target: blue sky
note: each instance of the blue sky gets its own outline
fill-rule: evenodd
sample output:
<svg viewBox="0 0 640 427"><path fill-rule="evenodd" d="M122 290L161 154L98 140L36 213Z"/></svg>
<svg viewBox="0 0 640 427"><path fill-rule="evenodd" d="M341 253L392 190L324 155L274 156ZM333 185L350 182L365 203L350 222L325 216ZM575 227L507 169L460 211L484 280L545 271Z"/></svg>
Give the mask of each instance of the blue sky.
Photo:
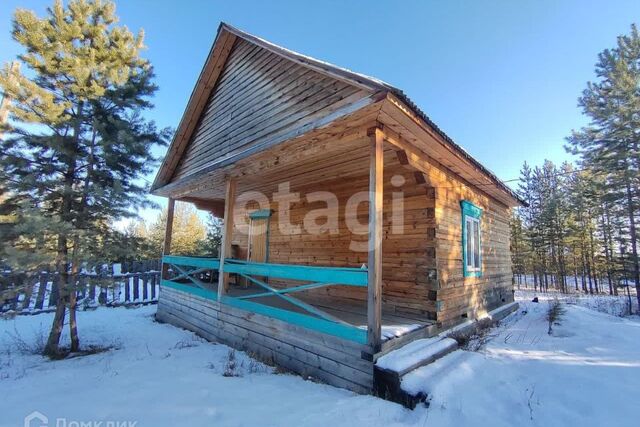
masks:
<svg viewBox="0 0 640 427"><path fill-rule="evenodd" d="M414 1L392 2L360 1L221 1L119 0L116 7L121 22L133 30L145 29L147 48L144 54L155 66L159 86L153 116L159 125L176 127L213 40L219 22L223 21L283 46L384 80L402 89L452 138L504 180L515 178L524 160L538 165L546 158L559 162L570 158L561 147L570 131L587 123L577 107L577 99L588 80L594 79L594 67L599 51L614 46L616 36L628 32L631 23L640 21L640 1L615 0L611 1ZM10 38L10 20L15 7L34 9L41 17L52 0L3 0L0 12L0 63L13 59L20 49Z"/></svg>

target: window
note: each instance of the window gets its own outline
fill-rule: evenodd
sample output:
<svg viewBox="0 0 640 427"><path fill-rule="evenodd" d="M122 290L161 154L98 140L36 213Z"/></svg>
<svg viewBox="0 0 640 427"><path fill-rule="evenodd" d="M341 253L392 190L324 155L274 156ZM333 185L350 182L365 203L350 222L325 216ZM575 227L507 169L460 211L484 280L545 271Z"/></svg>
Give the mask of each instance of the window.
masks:
<svg viewBox="0 0 640 427"><path fill-rule="evenodd" d="M482 272L481 255L481 236L480 234L482 209L465 200L461 201L462 217L463 272L465 277L481 276Z"/></svg>

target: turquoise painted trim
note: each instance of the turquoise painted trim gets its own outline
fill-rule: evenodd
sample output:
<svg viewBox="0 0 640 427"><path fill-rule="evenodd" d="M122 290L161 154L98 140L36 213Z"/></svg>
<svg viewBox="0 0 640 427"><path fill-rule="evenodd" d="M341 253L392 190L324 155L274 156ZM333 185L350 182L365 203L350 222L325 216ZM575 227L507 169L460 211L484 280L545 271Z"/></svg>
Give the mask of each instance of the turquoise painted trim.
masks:
<svg viewBox="0 0 640 427"><path fill-rule="evenodd" d="M367 268L322 267L312 266L248 262L234 259L225 259L224 272L266 276L286 279L305 280L322 283L329 283L367 287ZM221 261L217 258L189 257L185 256L165 255L162 263L205 268L218 269Z"/></svg>
<svg viewBox="0 0 640 427"><path fill-rule="evenodd" d="M463 214L466 215L470 216L479 220L483 212L483 209L466 200L463 200L460 202Z"/></svg>
<svg viewBox="0 0 640 427"><path fill-rule="evenodd" d="M273 212L269 209L261 209L263 210L258 210L250 213L249 216L252 219L261 219L270 218Z"/></svg>
<svg viewBox="0 0 640 427"><path fill-rule="evenodd" d="M307 315L289 311L256 303L227 296L223 296L222 303L247 311L256 313L281 320L285 322L352 341L362 344L366 344L367 340L367 331L351 325L346 325L312 317Z"/></svg>
<svg viewBox="0 0 640 427"><path fill-rule="evenodd" d="M269 286L265 283L259 280L247 275L241 274L239 275L254 283L271 292L271 295L276 296L288 302L293 305L306 311L314 315L329 321L347 324L347 323L336 317L331 315L304 302L294 297L281 293L277 293L277 290Z"/></svg>
<svg viewBox="0 0 640 427"><path fill-rule="evenodd" d="M468 231L466 225L466 217L469 216L476 219L480 222L483 211L481 208L466 200L462 200L460 203L462 212L462 242L463 264L463 277L482 277L482 246L481 231L479 234L479 238L480 250L478 251L480 260L480 271L468 271L467 266L467 260L468 256L467 251L467 243Z"/></svg>
<svg viewBox="0 0 640 427"><path fill-rule="evenodd" d="M366 287L368 279L367 269L326 267L320 267L297 265L246 262L237 260L233 260L227 259L224 264L224 272L231 273L272 277L285 279L304 280L322 283L330 283L346 285Z"/></svg>
<svg viewBox="0 0 640 427"><path fill-rule="evenodd" d="M173 264L187 266L209 268L214 269L218 269L220 265L220 260L217 258L191 257L170 255L166 255L162 257L163 263L169 264Z"/></svg>
<svg viewBox="0 0 640 427"><path fill-rule="evenodd" d="M207 289L199 288L192 286L175 282L169 280L163 279L161 281L161 285L187 293L192 294L197 296L215 301L217 301L217 291Z"/></svg>
<svg viewBox="0 0 640 427"><path fill-rule="evenodd" d="M209 268L196 268L192 270L186 271L182 270L177 264L170 264L177 269L180 274L171 278L171 280L176 281L183 279L188 279L190 275L197 274L212 270Z"/></svg>
<svg viewBox="0 0 640 427"><path fill-rule="evenodd" d="M223 296L221 303L231 306L250 312L252 312L277 319L292 324L362 344L366 344L367 340L367 331L351 325L347 325L325 320L302 314L264 305L227 296ZM213 291L173 282L169 280L162 280L161 285L183 292L191 294L214 301L218 301L217 296L217 292Z"/></svg>
<svg viewBox="0 0 640 427"><path fill-rule="evenodd" d="M191 282L198 287L206 289L208 285L205 283L193 277L192 278L192 274L196 274L203 271L208 271L208 269L197 268L191 271L186 271L182 269L180 265L176 264L171 265L181 274L177 277L172 278L173 282L179 279L187 279Z"/></svg>
<svg viewBox="0 0 640 427"><path fill-rule="evenodd" d="M313 283L309 284L303 285L293 287L275 290L274 292L265 292L237 297L239 299L250 299L268 296L272 296L275 294L288 294L318 288L324 287L331 286L331 284L325 283Z"/></svg>
<svg viewBox="0 0 640 427"><path fill-rule="evenodd" d="M339 284L366 287L368 279L367 269L330 267L320 267L296 265L257 263L231 259L226 259L223 268L224 272L299 280L305 280L315 282L294 288L300 290ZM221 302L228 305L274 318L312 330L331 335L365 345L367 341L367 331L352 325L330 319L319 318L308 315L269 306L224 295ZM163 263L190 267L217 269L220 264L220 259L177 256L168 255L163 257ZM197 287L164 279L160 282L164 286L214 301L218 301L217 291ZM291 298L281 294L277 291L277 295L286 299ZM271 288L269 286L260 282L263 287ZM248 278L254 282L258 279ZM269 292L270 296L275 293Z"/></svg>

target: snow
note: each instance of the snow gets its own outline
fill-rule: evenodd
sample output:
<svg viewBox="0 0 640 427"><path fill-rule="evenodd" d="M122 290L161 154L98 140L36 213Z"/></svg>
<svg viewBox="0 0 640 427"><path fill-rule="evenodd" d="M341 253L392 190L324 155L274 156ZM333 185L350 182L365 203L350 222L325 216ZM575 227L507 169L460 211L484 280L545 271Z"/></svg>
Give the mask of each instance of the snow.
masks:
<svg viewBox="0 0 640 427"><path fill-rule="evenodd" d="M52 317L51 313L0 320L0 426L22 425L25 416L36 409L50 418L49 425L56 425L57 418L64 418L69 426L71 421L137 421L137 426L255 426L369 426L432 425L436 426L481 425L559 426L636 425L634 415L640 382L640 322L599 313L577 305L567 305L562 325L554 327L554 336L547 336L546 301L536 304L524 299L518 312L505 319L484 348L477 352L458 350L407 375L402 383L406 388L429 391L430 406L411 411L393 403L277 372L255 361L242 352L235 352L236 369L229 368L230 349L224 345L205 342L190 332L154 321L155 306L128 308L102 308L78 313L82 343L116 347L108 352L52 362L39 356L24 353L26 343L32 346L44 337Z"/></svg>
<svg viewBox="0 0 640 427"><path fill-rule="evenodd" d="M0 426L23 425L23 418L36 409L51 421L63 417L70 421L138 421L137 426L277 426L323 426L328 423L334 426L397 426L418 423L425 413L410 411L390 402L302 379L298 376L274 373L272 369L254 361L242 352L236 352L238 377L224 377L230 351L229 347L204 341L193 334L167 324L154 322L155 305L138 308L104 308L78 313L80 336L84 344L98 344L118 347L109 352L59 361L49 361L39 356L19 354L19 339L30 342L39 342L50 324L52 315L20 316L0 323Z"/></svg>
<svg viewBox="0 0 640 427"><path fill-rule="evenodd" d="M138 278L137 282L134 275L129 276L125 275L121 275L118 281L114 282L103 288L97 283L87 284L84 292L85 296L79 299L79 305L96 306L100 304L100 300L101 292L104 292L105 303L111 305L116 305L145 302L146 303L157 301L157 297L159 290L158 284L152 285L150 280L146 282ZM26 297L25 293L19 294L17 309L21 312L27 314L35 314L44 311L51 311L55 309L55 304L49 305L50 296L53 290L53 281L36 282L28 296L29 300L25 302ZM10 301L4 304L0 301L0 313L14 311ZM128 286L131 292L128 302L126 299L125 287ZM138 299L132 299L135 294L134 289L137 285L138 291ZM44 287L41 300L39 297L40 286ZM39 300L41 301L41 308L36 307ZM94 298L90 298L91 291L92 286ZM152 299L152 286L156 286L155 287ZM114 264L114 271L116 266L121 264ZM147 298L143 298L146 294Z"/></svg>
<svg viewBox="0 0 640 427"><path fill-rule="evenodd" d="M433 357L449 348L457 346L457 342L450 338L443 338L438 337L432 338L416 340L404 346L381 357L377 360L376 365L384 369L400 372L404 371L426 359Z"/></svg>
<svg viewBox="0 0 640 427"><path fill-rule="evenodd" d="M421 328L424 325L420 324L405 324L401 325L382 325L381 330L381 336L383 340L390 339L401 336ZM356 325L359 329L367 330L368 326L366 325Z"/></svg>
<svg viewBox="0 0 640 427"><path fill-rule="evenodd" d="M548 336L545 315L549 304L543 299L537 304L522 298L520 311L505 320L484 349L478 352L458 350L407 375L403 380L403 387L411 392L424 391L431 396L428 421L432 425L442 426L491 424L497 426L522 425L558 426L569 425L596 426L608 425L625 426L637 425L635 396L640 388L640 322L615 317L577 306L565 305L566 312L560 325L554 327L554 335Z"/></svg>
<svg viewBox="0 0 640 427"><path fill-rule="evenodd" d="M622 317L629 316L629 298L625 295L611 296L613 295L595 295L577 294L573 293L569 294L565 294L557 292L543 293L539 293L532 290L519 290L517 291L521 298L530 301L535 296L545 300L556 298L563 302L572 305L576 305L600 312ZM634 294L631 298L632 313L637 313L637 300Z"/></svg>
<svg viewBox="0 0 640 427"><path fill-rule="evenodd" d="M113 275L116 276L122 275L122 264L120 263L116 263L114 264L113 265Z"/></svg>
<svg viewBox="0 0 640 427"><path fill-rule="evenodd" d="M418 324L405 324L403 325L382 325L381 330L381 335L383 339L389 339L401 336L418 329L419 329L424 325ZM367 325L360 325L359 327L365 330L367 329Z"/></svg>

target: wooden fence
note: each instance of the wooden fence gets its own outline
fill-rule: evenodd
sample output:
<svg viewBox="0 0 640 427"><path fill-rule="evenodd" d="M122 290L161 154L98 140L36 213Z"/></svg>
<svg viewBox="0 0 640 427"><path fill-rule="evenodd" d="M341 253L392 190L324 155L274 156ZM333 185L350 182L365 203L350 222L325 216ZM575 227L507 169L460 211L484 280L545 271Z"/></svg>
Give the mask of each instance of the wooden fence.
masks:
<svg viewBox="0 0 640 427"><path fill-rule="evenodd" d="M104 265L96 271L84 272L78 276L77 287L77 296L79 309L101 306L114 306L157 303L160 280L161 260L151 260L129 263ZM0 313L11 312L26 314L34 314L54 310L58 299L60 282L60 276L58 272L48 271L42 271L36 274L30 274L4 271L0 275Z"/></svg>

